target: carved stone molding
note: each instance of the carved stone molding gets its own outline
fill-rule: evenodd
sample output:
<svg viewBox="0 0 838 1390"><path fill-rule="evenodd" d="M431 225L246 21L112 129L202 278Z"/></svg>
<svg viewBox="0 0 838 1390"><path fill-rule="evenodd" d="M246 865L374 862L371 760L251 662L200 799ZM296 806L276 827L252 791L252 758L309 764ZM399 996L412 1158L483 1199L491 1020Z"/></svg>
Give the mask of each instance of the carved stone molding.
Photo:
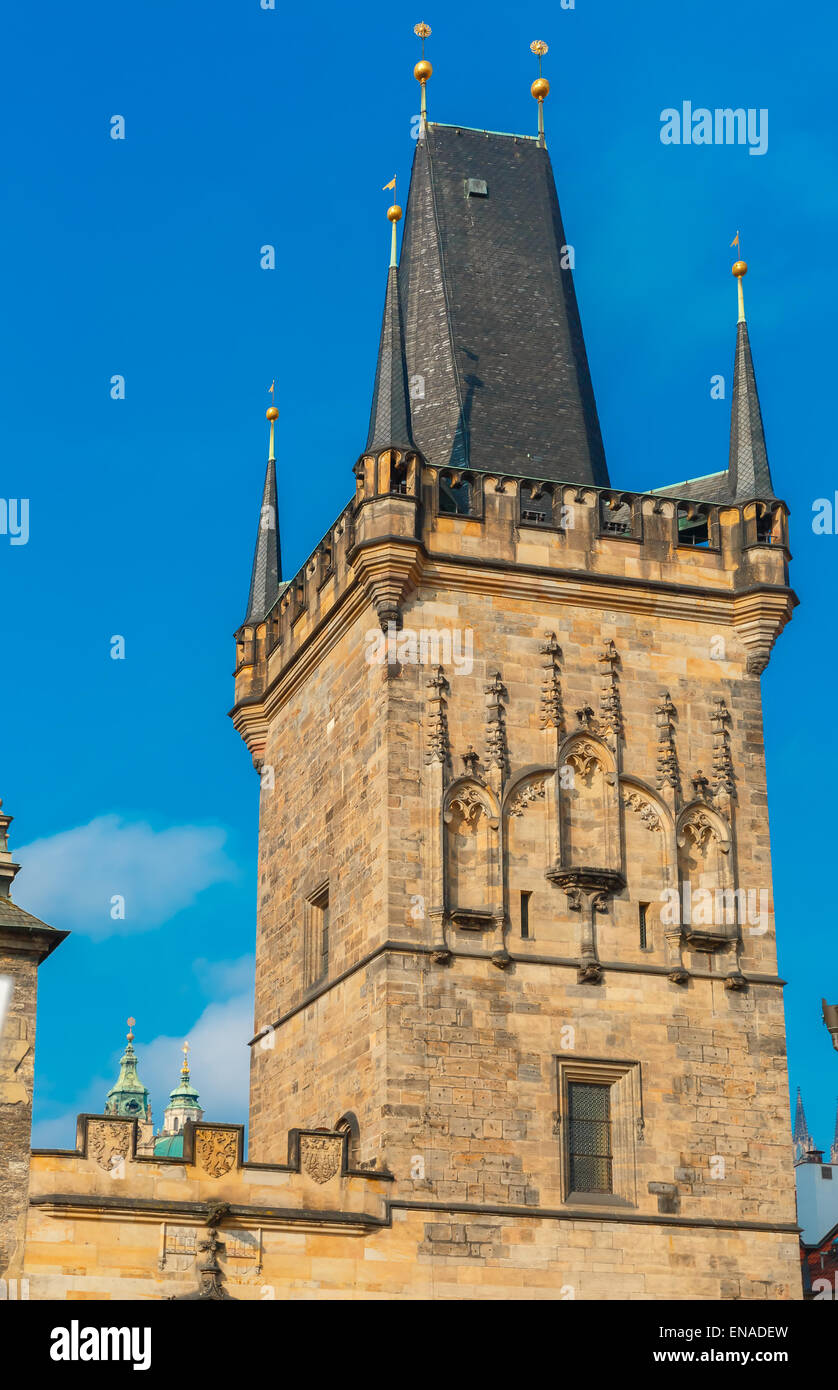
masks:
<svg viewBox="0 0 838 1390"><path fill-rule="evenodd" d="M598 659L604 666L604 683L600 698L600 723L602 733L610 733L616 742L623 736L623 719L619 691L617 670L621 661L613 640L606 642L603 652Z"/></svg>
<svg viewBox="0 0 838 1390"><path fill-rule="evenodd" d="M516 788L509 802L508 815L513 816L521 816L529 805L536 801L545 799L549 774L541 774L526 781Z"/></svg>
<svg viewBox="0 0 838 1390"><path fill-rule="evenodd" d="M486 718L486 742L489 765L498 769L502 777L506 770L508 761L508 752L506 739L505 716L502 699L506 692L499 672L495 672L489 684L484 687L484 693L487 697Z"/></svg>
<svg viewBox="0 0 838 1390"><path fill-rule="evenodd" d="M658 789L670 787L677 796L680 792L680 775L675 742L673 721L678 715L671 700L669 692L665 691L656 711L658 734L657 778L656 784Z"/></svg>
<svg viewBox="0 0 838 1390"><path fill-rule="evenodd" d="M554 632L550 632L546 635L546 644L540 648L541 654L546 657L542 686L540 723L542 728L555 728L561 735L564 731L564 717L559 674L559 663L562 653Z"/></svg>
<svg viewBox="0 0 838 1390"><path fill-rule="evenodd" d="M723 698L719 697L715 700L714 709L711 715L711 722L713 730L713 767L714 771L713 792L715 798L725 800L735 796L735 783L730 745L730 736L729 727L732 719Z"/></svg>
<svg viewBox="0 0 838 1390"><path fill-rule="evenodd" d="M662 832L662 824L659 814L649 800L636 790L630 787L622 786L622 797L623 803L637 814L651 832Z"/></svg>
<svg viewBox="0 0 838 1390"><path fill-rule="evenodd" d="M429 693L428 698L429 713L427 761L445 764L450 761L450 750L447 717L447 695L450 688L442 666L439 666L434 676L427 683Z"/></svg>

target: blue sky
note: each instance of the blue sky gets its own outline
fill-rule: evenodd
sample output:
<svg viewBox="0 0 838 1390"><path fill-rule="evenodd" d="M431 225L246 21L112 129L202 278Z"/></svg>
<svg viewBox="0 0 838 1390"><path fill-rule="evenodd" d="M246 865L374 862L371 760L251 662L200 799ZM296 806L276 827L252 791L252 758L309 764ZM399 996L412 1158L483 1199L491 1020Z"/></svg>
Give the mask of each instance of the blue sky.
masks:
<svg viewBox="0 0 838 1390"><path fill-rule="evenodd" d="M4 735L1 787L16 850L33 843L15 897L74 933L40 972L36 1143L70 1143L76 1109L97 1108L115 1073L127 1014L137 1017L137 1044L159 1118L188 1034L197 1082L215 1118L244 1118L254 930L257 780L231 723L233 631L243 615L264 467L266 386L278 379L281 526L286 574L301 564L351 494L351 468L365 438L388 251L383 184L396 172L403 201L413 152L415 21L432 24L430 118L505 131L534 131L532 38L549 41L547 131L568 236L576 249L576 282L612 481L638 490L725 466L729 405L710 399L710 376L731 371L736 313L729 242L738 227L748 264L747 311L776 489L792 505L793 582L802 602L763 679L780 963L786 977L791 1081L803 1087L811 1129L828 1144L838 1091L838 1058L820 1021L821 993L838 1001L838 953L831 887L820 868L834 857L831 805L836 648L832 628L838 537L811 532L812 503L838 487L824 413L833 394L830 317L835 305L834 15L825 4L799 12L768 0L694 6L578 0L574 7L461 3L421 13L414 4L261 8L259 1L85 5L82 11L48 1L8 12L0 234L7 279L0 369L1 494L30 500L30 542L14 547L0 535L6 671L0 696ZM683 103L768 109L768 148L662 146L660 112ZM131 904L124 923L111 922L99 905L121 890ZM260 269L262 245L276 246L276 270ZM112 375L125 376L125 400L109 399ZM126 118L125 141L109 138L114 114ZM110 659L115 634L125 637L126 660Z"/></svg>

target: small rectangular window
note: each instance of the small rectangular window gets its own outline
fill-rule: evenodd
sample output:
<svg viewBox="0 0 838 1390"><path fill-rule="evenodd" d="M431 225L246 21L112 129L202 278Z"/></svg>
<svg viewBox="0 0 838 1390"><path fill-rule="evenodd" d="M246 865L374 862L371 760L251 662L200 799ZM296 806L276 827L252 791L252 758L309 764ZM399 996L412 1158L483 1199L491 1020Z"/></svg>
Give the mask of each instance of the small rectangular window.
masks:
<svg viewBox="0 0 838 1390"><path fill-rule="evenodd" d="M647 935L647 915L649 904L645 903L640 903L638 908L640 945L641 949L646 949L648 944Z"/></svg>
<svg viewBox="0 0 838 1390"><path fill-rule="evenodd" d="M321 982L328 976L330 944L330 919L329 886L327 882L311 896L306 903L305 924L305 968L306 986L310 987Z"/></svg>
<svg viewBox="0 0 838 1390"><path fill-rule="evenodd" d="M568 1082L570 1187L573 1192L612 1193L612 1173L610 1091L610 1085Z"/></svg>
<svg viewBox="0 0 838 1390"><path fill-rule="evenodd" d="M522 939L529 939L530 934L529 923L529 906L531 894L529 891L522 891L520 895L520 933Z"/></svg>
<svg viewBox="0 0 838 1390"><path fill-rule="evenodd" d="M821 1168L821 1173L822 1179L832 1180L833 1175L830 1167L825 1166Z"/></svg>

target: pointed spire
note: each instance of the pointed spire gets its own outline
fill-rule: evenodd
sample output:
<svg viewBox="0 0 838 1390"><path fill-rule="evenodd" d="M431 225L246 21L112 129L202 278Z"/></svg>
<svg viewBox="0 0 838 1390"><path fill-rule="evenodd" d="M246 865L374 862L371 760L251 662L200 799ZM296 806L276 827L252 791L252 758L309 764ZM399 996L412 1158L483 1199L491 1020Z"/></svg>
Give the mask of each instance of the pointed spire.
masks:
<svg viewBox="0 0 838 1390"><path fill-rule="evenodd" d="M833 1164L838 1164L838 1105L836 1105L836 1120L832 1146L830 1152L830 1162Z"/></svg>
<svg viewBox="0 0 838 1390"><path fill-rule="evenodd" d="M415 448L411 427L403 326L401 313L396 255L396 226L402 215L402 208L395 204L388 209L387 215L392 225L391 259L388 275L378 359L366 451L377 451L391 447L403 449Z"/></svg>
<svg viewBox="0 0 838 1390"><path fill-rule="evenodd" d="M276 468L275 463L275 422L278 417L278 410L273 404L265 413L270 425L269 454L262 499L245 624L255 625L261 623L277 597L281 581L281 560L278 521ZM275 389L272 383L271 392Z"/></svg>
<svg viewBox="0 0 838 1390"><path fill-rule="evenodd" d="M738 259L731 269L737 280L739 309L732 398L729 466L729 489L732 500L741 501L774 496L744 307L743 280L747 270L746 262Z"/></svg>
<svg viewBox="0 0 838 1390"><path fill-rule="evenodd" d="M793 1132L794 1150L795 1159L801 1158L806 1151L811 1142L804 1110L800 1088L798 1086L797 1093L794 1126Z"/></svg>

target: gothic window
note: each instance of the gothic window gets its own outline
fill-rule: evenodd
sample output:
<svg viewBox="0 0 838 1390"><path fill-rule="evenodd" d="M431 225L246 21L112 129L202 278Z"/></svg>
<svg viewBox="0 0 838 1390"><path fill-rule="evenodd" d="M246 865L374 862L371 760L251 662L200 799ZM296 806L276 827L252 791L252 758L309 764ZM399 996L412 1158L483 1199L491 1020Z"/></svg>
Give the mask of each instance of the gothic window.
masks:
<svg viewBox="0 0 838 1390"><path fill-rule="evenodd" d="M546 769L530 773L511 787L504 805L505 817L504 852L509 921L519 925L521 939L547 936L547 927L554 922L556 911L555 891L544 877L556 857L555 773Z"/></svg>
<svg viewBox="0 0 838 1390"><path fill-rule="evenodd" d="M582 739L574 742L564 756L560 771L562 818L562 864L567 867L605 867L619 869L619 838L612 823L611 799L605 750L593 740Z"/></svg>
<svg viewBox="0 0 838 1390"><path fill-rule="evenodd" d="M635 1205L637 1197L636 1145L643 1140L644 1126L640 1063L633 1061L617 1061L561 1056L557 1058L558 1082L558 1131L561 1137L559 1156L564 1200L571 1203Z"/></svg>
<svg viewBox="0 0 838 1390"><path fill-rule="evenodd" d="M654 943L654 923L659 923L661 906L666 902L665 891L674 881L671 822L663 806L649 791L630 782L621 781L624 853L630 899L635 905L632 909L639 926L639 949L648 951Z"/></svg>
<svg viewBox="0 0 838 1390"><path fill-rule="evenodd" d="M476 782L461 781L451 789L444 813L447 901L454 920L463 926L482 925L481 920L491 916L494 910L498 888L497 854L498 850L498 817L486 789Z"/></svg>
<svg viewBox="0 0 838 1390"><path fill-rule="evenodd" d="M304 943L305 971L305 984L309 987L324 981L329 974L330 926L329 886L327 881L308 900L305 907L305 939Z"/></svg>
<svg viewBox="0 0 838 1390"><path fill-rule="evenodd" d="M730 836L723 819L702 807L687 812L679 827L678 838L678 862L681 887L681 909L685 925L700 928L728 928L730 935L741 910L731 889Z"/></svg>
<svg viewBox="0 0 838 1390"><path fill-rule="evenodd" d="M610 1100L610 1085L601 1083L591 1084L572 1080L568 1085L568 1146L570 1187L573 1192L612 1193L611 1113Z"/></svg>

